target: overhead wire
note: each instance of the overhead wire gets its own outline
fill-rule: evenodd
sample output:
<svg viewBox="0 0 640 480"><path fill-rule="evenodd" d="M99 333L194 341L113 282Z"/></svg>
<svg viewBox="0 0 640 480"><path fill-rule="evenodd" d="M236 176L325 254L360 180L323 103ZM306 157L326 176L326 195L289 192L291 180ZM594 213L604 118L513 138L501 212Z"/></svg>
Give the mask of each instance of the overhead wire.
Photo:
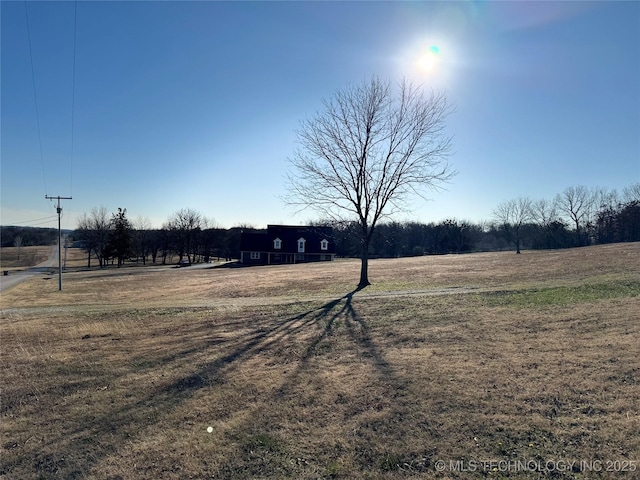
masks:
<svg viewBox="0 0 640 480"><path fill-rule="evenodd" d="M58 217L55 215L51 215L53 216L44 217L36 219L16 222L17 223L21 225L28 224L36 224L31 226L44 224L49 223L55 220Z"/></svg>
<svg viewBox="0 0 640 480"><path fill-rule="evenodd" d="M73 187L73 174L74 152L74 139L75 99L75 91L76 69L76 48L77 26L77 0L74 3L74 24L73 47L73 55L72 78L72 98L71 121L71 144L70 167L70 192L69 197L72 197Z"/></svg>
<svg viewBox="0 0 640 480"><path fill-rule="evenodd" d="M28 42L31 72L36 118L39 148L45 194L45 197L47 194L46 175L44 161L42 145L40 124L36 88L31 40L28 10L26 0L24 2L26 21Z"/></svg>
<svg viewBox="0 0 640 480"><path fill-rule="evenodd" d="M27 0L24 0L24 4L27 32L31 73L36 119L40 157L45 198L48 198L48 191L46 177L47 177L43 151L41 129L37 96L33 55L28 7ZM73 57L72 70L71 128L71 138L69 168L69 199L72 195L73 187L73 173L74 153L75 147L74 143L75 121L75 91L76 69L77 21L77 0L74 0L74 26L72 59Z"/></svg>

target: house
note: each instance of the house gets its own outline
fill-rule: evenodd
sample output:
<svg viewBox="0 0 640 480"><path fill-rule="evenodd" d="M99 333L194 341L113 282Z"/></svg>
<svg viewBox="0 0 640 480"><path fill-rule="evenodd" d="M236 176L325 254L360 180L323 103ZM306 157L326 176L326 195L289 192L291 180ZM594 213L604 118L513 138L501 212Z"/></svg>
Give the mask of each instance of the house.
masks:
<svg viewBox="0 0 640 480"><path fill-rule="evenodd" d="M242 232L240 243L240 262L245 265L259 265L288 264L321 261L332 261L335 256L335 243L333 239L333 227L267 225L267 231L253 232Z"/></svg>

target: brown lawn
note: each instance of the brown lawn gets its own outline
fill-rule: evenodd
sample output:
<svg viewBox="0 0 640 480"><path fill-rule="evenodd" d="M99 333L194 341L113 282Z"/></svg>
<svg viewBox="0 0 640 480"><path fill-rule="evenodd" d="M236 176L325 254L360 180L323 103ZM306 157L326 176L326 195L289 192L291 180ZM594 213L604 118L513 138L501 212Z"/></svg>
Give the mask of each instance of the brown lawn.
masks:
<svg viewBox="0 0 640 480"><path fill-rule="evenodd" d="M39 276L3 293L0 325L2 381L0 475L10 478L180 479L185 478L488 478L639 478L640 462L640 243L546 252L496 253L373 261L370 266L372 286L355 293L359 262L248 268L116 268L64 274L64 291Z"/></svg>
<svg viewBox="0 0 640 480"><path fill-rule="evenodd" d="M8 271L34 266L48 259L52 250L52 246L26 246L21 248L13 247L6 247L0 248L0 270L10 270Z"/></svg>

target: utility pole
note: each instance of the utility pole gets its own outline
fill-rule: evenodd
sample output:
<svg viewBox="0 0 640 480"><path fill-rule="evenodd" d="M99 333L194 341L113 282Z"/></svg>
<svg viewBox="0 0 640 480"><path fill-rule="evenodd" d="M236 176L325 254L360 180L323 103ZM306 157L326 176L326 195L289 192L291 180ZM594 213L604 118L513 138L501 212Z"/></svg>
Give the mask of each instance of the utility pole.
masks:
<svg viewBox="0 0 640 480"><path fill-rule="evenodd" d="M65 199L71 200L73 197L64 197L58 196L54 197L45 195L45 199L56 200L57 199L58 228L59 237L58 241L59 265L58 271L59 269L59 291L63 290L62 289L62 259L61 250L62 246L61 241L61 217L62 209L60 205L60 200Z"/></svg>

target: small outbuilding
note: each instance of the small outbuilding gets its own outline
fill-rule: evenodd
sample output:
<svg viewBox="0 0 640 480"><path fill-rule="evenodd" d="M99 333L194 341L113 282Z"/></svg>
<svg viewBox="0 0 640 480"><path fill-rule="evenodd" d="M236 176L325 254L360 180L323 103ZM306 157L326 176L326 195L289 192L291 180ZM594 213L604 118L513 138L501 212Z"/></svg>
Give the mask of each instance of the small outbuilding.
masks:
<svg viewBox="0 0 640 480"><path fill-rule="evenodd" d="M324 261L333 261L335 257L335 243L333 239L333 227L315 226L268 225L266 231L252 232L242 232L240 244L240 263L247 265L263 265L300 263Z"/></svg>

